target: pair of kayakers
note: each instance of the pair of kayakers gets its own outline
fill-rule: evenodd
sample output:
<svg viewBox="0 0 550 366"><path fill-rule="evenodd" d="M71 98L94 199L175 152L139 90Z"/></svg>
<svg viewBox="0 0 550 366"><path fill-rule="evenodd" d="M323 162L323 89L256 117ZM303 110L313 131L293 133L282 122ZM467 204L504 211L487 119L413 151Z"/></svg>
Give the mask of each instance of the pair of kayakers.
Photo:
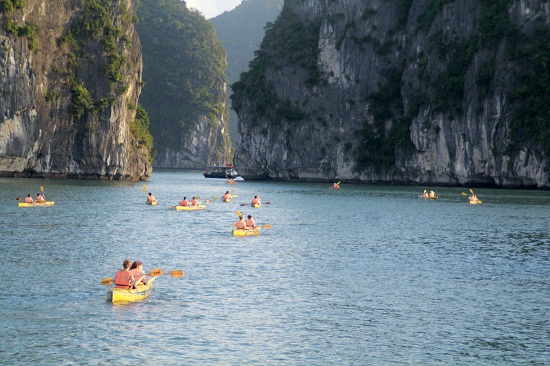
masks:
<svg viewBox="0 0 550 366"><path fill-rule="evenodd" d="M143 269L143 264L138 261L132 263L129 259L123 260L123 269L119 270L115 275L114 279L115 287L120 288L128 288L126 289L135 288L141 283L146 284L148 280Z"/></svg>
<svg viewBox="0 0 550 366"><path fill-rule="evenodd" d="M186 197L184 197L182 201L179 202L179 206L187 207L190 206L198 206L199 202L197 199L199 198L197 197L193 197L191 201L188 201Z"/></svg>
<svg viewBox="0 0 550 366"><path fill-rule="evenodd" d="M477 196L473 193L468 197L468 200L472 202L472 201L476 202L474 201L478 201L478 200Z"/></svg>
<svg viewBox="0 0 550 366"><path fill-rule="evenodd" d="M252 229L256 228L255 222L251 215L248 215L247 220L245 220L243 215L240 215L239 217L239 221L237 221L236 226L237 229L242 229L246 230L247 229Z"/></svg>
<svg viewBox="0 0 550 366"><path fill-rule="evenodd" d="M425 190L424 189L423 196L421 197L426 198L435 198L436 196L434 191L430 191L429 193Z"/></svg>
<svg viewBox="0 0 550 366"><path fill-rule="evenodd" d="M26 203L42 203L46 202L45 198L46 197L41 194L39 192L34 200L33 199L31 196L31 194L28 194L24 201Z"/></svg>

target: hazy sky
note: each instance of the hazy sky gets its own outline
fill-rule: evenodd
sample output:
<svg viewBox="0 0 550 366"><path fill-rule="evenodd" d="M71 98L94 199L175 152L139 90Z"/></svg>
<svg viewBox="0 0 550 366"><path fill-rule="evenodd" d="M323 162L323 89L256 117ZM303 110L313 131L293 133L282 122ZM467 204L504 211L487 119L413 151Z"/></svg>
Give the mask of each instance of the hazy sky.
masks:
<svg viewBox="0 0 550 366"><path fill-rule="evenodd" d="M222 13L233 9L242 2L240 0L185 0L188 8L195 8L201 12L205 16L206 20L212 18Z"/></svg>

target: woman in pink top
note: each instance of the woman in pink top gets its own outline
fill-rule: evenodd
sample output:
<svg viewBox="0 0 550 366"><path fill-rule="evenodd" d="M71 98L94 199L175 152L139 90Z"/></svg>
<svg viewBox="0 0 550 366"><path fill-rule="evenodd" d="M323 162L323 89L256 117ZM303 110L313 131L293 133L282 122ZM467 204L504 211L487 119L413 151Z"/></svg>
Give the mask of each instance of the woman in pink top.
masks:
<svg viewBox="0 0 550 366"><path fill-rule="evenodd" d="M147 279L143 270L143 266L141 262L137 261L134 261L129 271L134 280L134 288L140 283L146 284L147 283Z"/></svg>

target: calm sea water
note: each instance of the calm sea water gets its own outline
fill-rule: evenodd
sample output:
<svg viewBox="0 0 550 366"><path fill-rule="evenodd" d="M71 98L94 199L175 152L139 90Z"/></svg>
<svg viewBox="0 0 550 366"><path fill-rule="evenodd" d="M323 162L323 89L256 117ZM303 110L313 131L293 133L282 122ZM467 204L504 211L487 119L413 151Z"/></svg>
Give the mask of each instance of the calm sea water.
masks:
<svg viewBox="0 0 550 366"><path fill-rule="evenodd" d="M257 182L240 181L230 186L223 180L203 178L199 171L157 171L146 185L162 204L155 207L144 205L143 183L0 178L0 274L5 283L0 294L0 364L222 365L550 365L550 192L475 189L483 205L468 205L459 188L434 189L441 199L433 202L416 197L427 187L345 185L337 192L322 184ZM156 280L152 296L141 302L117 307L105 302L106 289L100 279L113 276L125 258L143 261L145 269L184 270L183 278L164 276ZM227 189L239 196L230 203L213 202L203 211L191 212L168 210L184 196L221 197ZM232 237L231 230L238 210L253 215L257 222L273 225L256 237ZM18 209L15 198L38 193L41 185L55 206L47 208ZM255 194L268 203L258 210L240 204L250 202Z"/></svg>

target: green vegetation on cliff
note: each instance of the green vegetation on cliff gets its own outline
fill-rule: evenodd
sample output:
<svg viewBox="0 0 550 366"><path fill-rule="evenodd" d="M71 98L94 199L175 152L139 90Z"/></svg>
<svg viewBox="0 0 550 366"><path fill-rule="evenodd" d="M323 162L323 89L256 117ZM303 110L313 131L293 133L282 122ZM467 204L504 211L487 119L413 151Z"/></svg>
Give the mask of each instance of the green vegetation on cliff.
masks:
<svg viewBox="0 0 550 366"><path fill-rule="evenodd" d="M139 101L147 111L151 120L150 130L155 139L156 148L160 151L168 148L178 151L182 148L181 144L188 132L193 129L202 118L206 117L212 126L217 126L219 119L227 114L223 85L227 82L224 74L226 66L225 51L216 37L213 25L207 21L199 13L188 10L180 0L141 0L137 10L139 21L136 26L142 46L144 66L143 75L145 85Z"/></svg>
<svg viewBox="0 0 550 366"><path fill-rule="evenodd" d="M131 66L123 56L123 50L130 42L126 35L125 31L131 24L126 8L122 3L105 0L75 0L71 6L77 10L78 17L73 21L71 25L58 40L58 47L65 55L68 61L65 80L72 95L73 107L72 105L73 114L78 121L87 112L96 113L102 111L127 90L127 86L123 79L123 69ZM105 81L95 80L97 84L92 94L86 88L84 77L86 73L87 63L90 57L96 58L98 63L103 66ZM115 13L118 19L112 18ZM117 20L122 21L117 25ZM49 90L50 94L55 92Z"/></svg>
<svg viewBox="0 0 550 366"><path fill-rule="evenodd" d="M226 50L228 63L226 74L230 83L237 81L241 72L246 70L250 61L254 57L254 53L257 49L262 41L266 24L275 20L282 8L283 0L248 0L243 2L231 11L225 12L210 20L216 29L217 36Z"/></svg>
<svg viewBox="0 0 550 366"><path fill-rule="evenodd" d="M533 139L542 145L546 157L550 157L550 41L550 29L546 28L537 31L531 41L525 39L517 53L523 53L524 68L520 71L516 88L512 94L512 100L517 107L515 119L511 129L513 138L507 150L511 154L515 154L522 148L525 143Z"/></svg>
<svg viewBox="0 0 550 366"><path fill-rule="evenodd" d="M227 53L227 58L228 64L226 72L229 83L235 83L239 78L240 74L248 69L249 62L253 59L254 53L258 48L261 43L264 36L264 29L267 23L274 21L280 13L283 5L283 0L245 0L233 10L225 12L210 20L215 27L217 36L223 45ZM239 137L237 129L237 114L231 109L229 117L229 126L232 142L239 142ZM227 89L227 96L232 93L231 87Z"/></svg>
<svg viewBox="0 0 550 366"><path fill-rule="evenodd" d="M61 36L57 40L59 59L54 62L50 75L52 80L61 79L63 83L54 83L45 94L46 102L53 103L66 92L70 93L71 109L75 133L94 130L90 121L83 126L88 114L99 116L99 120L103 119L102 114L128 91L128 82L135 79L135 74L139 72L136 62L129 59L127 55L132 42L127 35L135 20L133 12L128 10L127 3L122 1L100 0L74 0L64 5L74 11L76 15ZM146 146L148 153L147 159L151 160L152 138L145 124L141 124L139 129L133 126L130 130L140 145ZM95 63L94 67L90 69L90 62ZM135 119L139 121L143 119L138 115Z"/></svg>
<svg viewBox="0 0 550 366"><path fill-rule="evenodd" d="M38 26L30 23L25 23L25 25L18 25L16 21L11 17L16 9L25 9L26 4L25 0L1 0L0 5L0 9L4 16L4 27L10 36L21 37L27 38L28 42L28 47L31 51L35 51L37 47Z"/></svg>
<svg viewBox="0 0 550 366"><path fill-rule="evenodd" d="M270 114L273 121L278 124L284 119L292 121L298 121L306 118L307 114L290 101L281 101L277 96L274 85L266 79L267 69L276 70L285 67L291 67L297 70L301 69L306 71L305 83L309 87L317 86L323 82L323 77L317 65L319 28L319 21L305 22L287 7L284 7L280 15L274 23L268 23L265 29L265 36L260 48L255 54L255 58L250 62L248 71L242 73L239 81L231 85L234 93L231 97L233 108L238 114L241 109L244 101L252 102L254 106L252 110L256 117L261 117L266 113Z"/></svg>

